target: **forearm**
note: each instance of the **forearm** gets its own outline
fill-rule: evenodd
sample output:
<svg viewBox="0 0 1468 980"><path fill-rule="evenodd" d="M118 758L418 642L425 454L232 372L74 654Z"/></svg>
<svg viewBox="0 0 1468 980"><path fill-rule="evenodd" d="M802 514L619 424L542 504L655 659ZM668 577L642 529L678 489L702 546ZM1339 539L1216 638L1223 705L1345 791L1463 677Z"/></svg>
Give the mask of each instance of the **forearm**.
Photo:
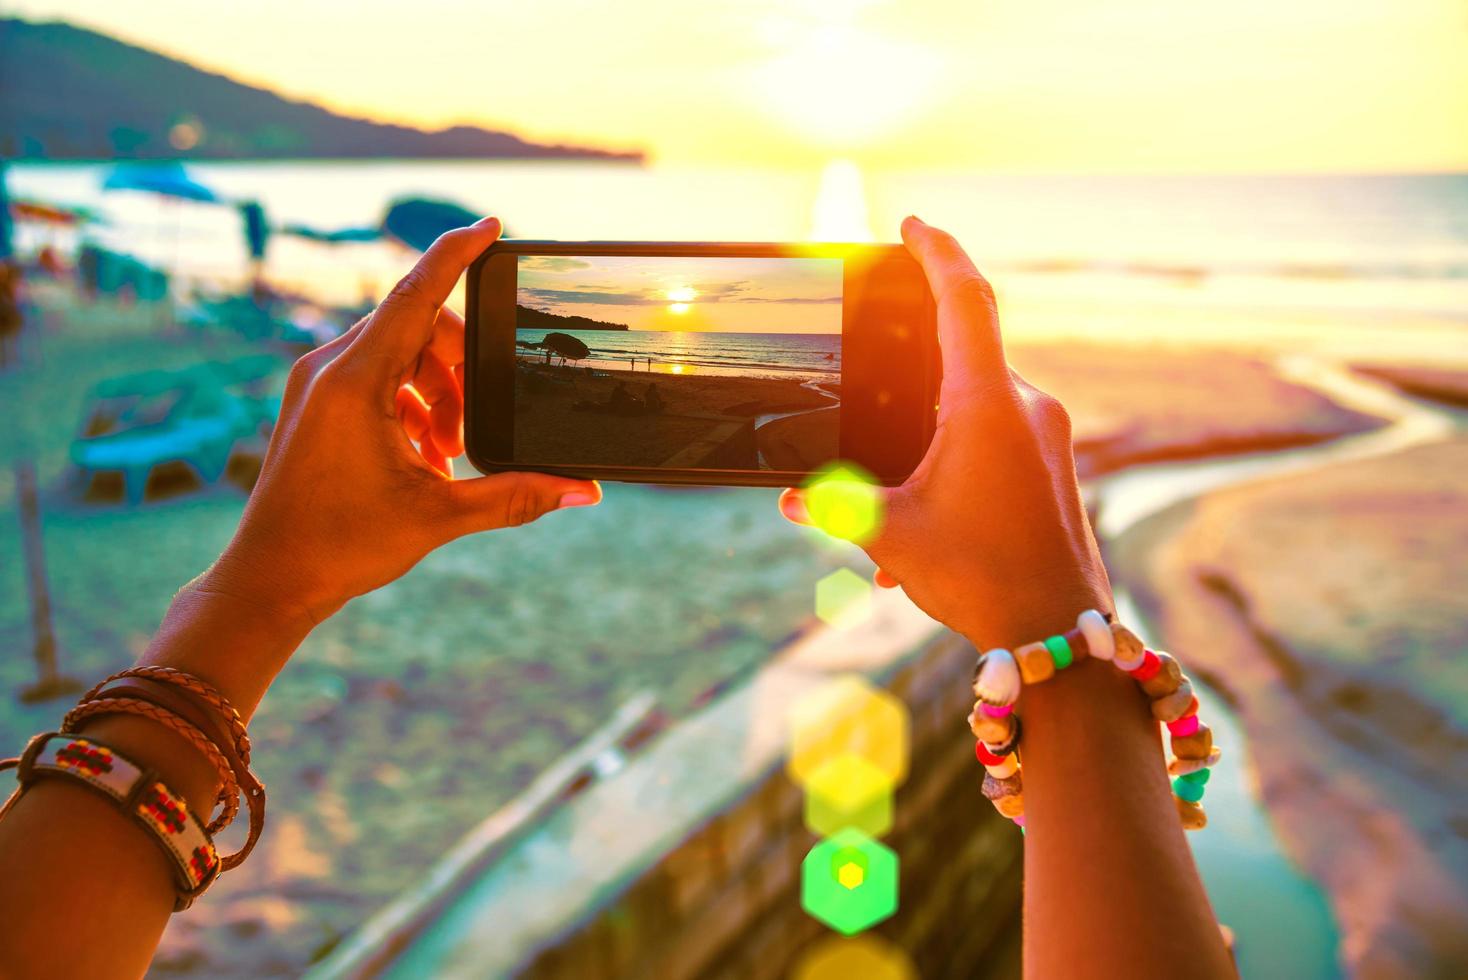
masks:
<svg viewBox="0 0 1468 980"><path fill-rule="evenodd" d="M1025 688L1019 707L1023 720L1023 769L1026 831L1026 886L1024 898L1024 961L1027 976L1162 978L1184 973L1200 977L1233 977L1234 970L1186 842L1170 790L1158 727L1137 684L1107 662L1086 658L1051 680Z"/></svg>
<svg viewBox="0 0 1468 980"><path fill-rule="evenodd" d="M169 866L154 840L113 804L87 788L53 777L37 781L0 824L0 960L23 976L140 976L145 970L174 906L175 888ZM139 663L175 666L215 685L248 720L277 672L309 629L309 621L264 610L212 589L207 576L181 591ZM183 738L155 722L130 715L105 715L85 721L85 732L159 774L205 822L220 788L216 774L204 757ZM75 942L56 925L70 920L83 935L108 937L106 942Z"/></svg>

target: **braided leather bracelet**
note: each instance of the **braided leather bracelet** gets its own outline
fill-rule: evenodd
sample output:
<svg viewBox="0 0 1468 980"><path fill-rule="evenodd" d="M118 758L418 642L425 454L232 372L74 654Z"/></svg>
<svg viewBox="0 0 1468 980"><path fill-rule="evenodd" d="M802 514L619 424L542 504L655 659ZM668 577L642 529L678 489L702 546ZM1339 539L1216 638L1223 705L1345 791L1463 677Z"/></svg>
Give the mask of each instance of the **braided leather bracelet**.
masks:
<svg viewBox="0 0 1468 980"><path fill-rule="evenodd" d="M168 859L175 878L176 890L175 911L186 909L210 886L221 870L218 856L208 832L181 796L170 789L153 771L138 765L103 742L68 732L49 732L34 737L18 761L18 780L22 791L44 776L54 775L73 780L111 799L119 808L149 833Z"/></svg>
<svg viewBox="0 0 1468 980"><path fill-rule="evenodd" d="M217 798L222 810L208 825L209 833L216 833L228 826L238 812L239 804L239 786L231 766L214 742L194 725L186 721L173 712L136 698L118 697L79 703L64 717L61 727L63 731L77 731L80 724L88 718L104 714L133 714L156 721L187 740L205 756L214 768L222 785Z"/></svg>
<svg viewBox="0 0 1468 980"><path fill-rule="evenodd" d="M140 699L172 712L208 735L226 760L244 794L250 817L248 836L239 850L222 858L222 870L228 871L242 863L256 844L263 830L266 804L266 788L250 769L251 743L243 721L230 702L216 688L191 674L169 667L148 665L128 669L112 676L83 695L82 701L101 699Z"/></svg>

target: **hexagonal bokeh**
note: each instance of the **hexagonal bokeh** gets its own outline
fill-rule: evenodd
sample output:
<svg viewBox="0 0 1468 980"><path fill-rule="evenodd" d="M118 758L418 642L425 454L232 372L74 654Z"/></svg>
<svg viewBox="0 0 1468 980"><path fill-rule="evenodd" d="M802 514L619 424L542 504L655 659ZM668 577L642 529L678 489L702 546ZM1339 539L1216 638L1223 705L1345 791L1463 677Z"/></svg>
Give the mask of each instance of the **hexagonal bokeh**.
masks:
<svg viewBox="0 0 1468 980"><path fill-rule="evenodd" d="M811 831L824 837L847 828L854 828L874 837L884 835L892 826L894 783L887 773L861 756L853 753L845 753L819 766L805 783L805 822Z"/></svg>
<svg viewBox="0 0 1468 980"><path fill-rule="evenodd" d="M817 581L815 592L815 610L818 618L830 625L843 628L857 624L869 614L874 586L860 575L848 568L839 568Z"/></svg>
<svg viewBox="0 0 1468 980"><path fill-rule="evenodd" d="M877 935L852 936L827 936L809 948L791 973L792 980L917 980L916 969L902 949Z"/></svg>
<svg viewBox="0 0 1468 980"><path fill-rule="evenodd" d="M788 770L793 781L805 788L821 767L845 755L856 755L884 774L893 788L901 783L908 771L909 743L909 716L905 705L888 692L876 687L859 674L843 674L824 683L795 702L788 713L790 732Z"/></svg>
<svg viewBox="0 0 1468 980"><path fill-rule="evenodd" d="M844 935L851 935L869 928L888 918L896 912L898 903L898 859L895 852L857 830L847 829L816 844L802 862L802 906L812 916Z"/></svg>
<svg viewBox="0 0 1468 980"><path fill-rule="evenodd" d="M836 462L817 471L805 485L804 501L812 524L831 536L860 544L869 540L880 530L885 511L882 489L875 478L860 467L846 462Z"/></svg>

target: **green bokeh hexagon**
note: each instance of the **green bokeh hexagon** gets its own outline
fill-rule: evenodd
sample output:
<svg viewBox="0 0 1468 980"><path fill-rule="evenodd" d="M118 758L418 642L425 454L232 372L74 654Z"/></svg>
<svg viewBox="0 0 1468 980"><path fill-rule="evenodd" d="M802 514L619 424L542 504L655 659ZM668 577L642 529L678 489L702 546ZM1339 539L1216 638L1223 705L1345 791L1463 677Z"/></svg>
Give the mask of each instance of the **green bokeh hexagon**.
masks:
<svg viewBox="0 0 1468 980"><path fill-rule="evenodd" d="M802 862L802 906L810 915L843 935L852 935L876 925L894 914L898 906L898 859L895 852L860 831L848 828L816 844ZM854 864L861 868L860 883L851 889L843 885L837 877L845 864Z"/></svg>

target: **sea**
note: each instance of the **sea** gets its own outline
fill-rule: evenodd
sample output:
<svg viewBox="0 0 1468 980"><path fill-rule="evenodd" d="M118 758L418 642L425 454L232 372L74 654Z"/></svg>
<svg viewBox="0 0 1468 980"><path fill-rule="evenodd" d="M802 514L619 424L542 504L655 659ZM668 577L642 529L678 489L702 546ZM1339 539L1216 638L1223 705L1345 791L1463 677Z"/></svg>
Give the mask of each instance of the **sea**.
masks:
<svg viewBox="0 0 1468 980"><path fill-rule="evenodd" d="M239 287L248 267L237 202L259 201L274 225L303 224L325 230L377 225L390 201L407 195L447 199L504 218L510 236L570 240L891 241L908 213L953 232L997 288L1006 336L1228 343L1424 361L1468 357L1468 175L1277 176L1000 175L952 170L866 172L840 160L802 171L569 162L214 162L189 164L191 175L215 191L222 204L202 204L100 189L108 164L20 163L7 167L12 195L92 208L99 220L79 230L22 223L17 234L23 249L47 242L66 248L82 235L172 268L177 290ZM352 304L380 297L415 259L409 249L389 243L326 245L277 234L270 242L265 271L279 285L327 303Z"/></svg>
<svg viewBox="0 0 1468 980"><path fill-rule="evenodd" d="M674 374L731 375L798 379L805 381L833 380L839 376L841 361L841 340L840 335L698 331L620 331L562 330L584 342L591 353L579 365L625 370L644 370ZM545 328L517 329L517 340L530 344L544 339ZM522 349L522 356L536 358L537 353Z"/></svg>

